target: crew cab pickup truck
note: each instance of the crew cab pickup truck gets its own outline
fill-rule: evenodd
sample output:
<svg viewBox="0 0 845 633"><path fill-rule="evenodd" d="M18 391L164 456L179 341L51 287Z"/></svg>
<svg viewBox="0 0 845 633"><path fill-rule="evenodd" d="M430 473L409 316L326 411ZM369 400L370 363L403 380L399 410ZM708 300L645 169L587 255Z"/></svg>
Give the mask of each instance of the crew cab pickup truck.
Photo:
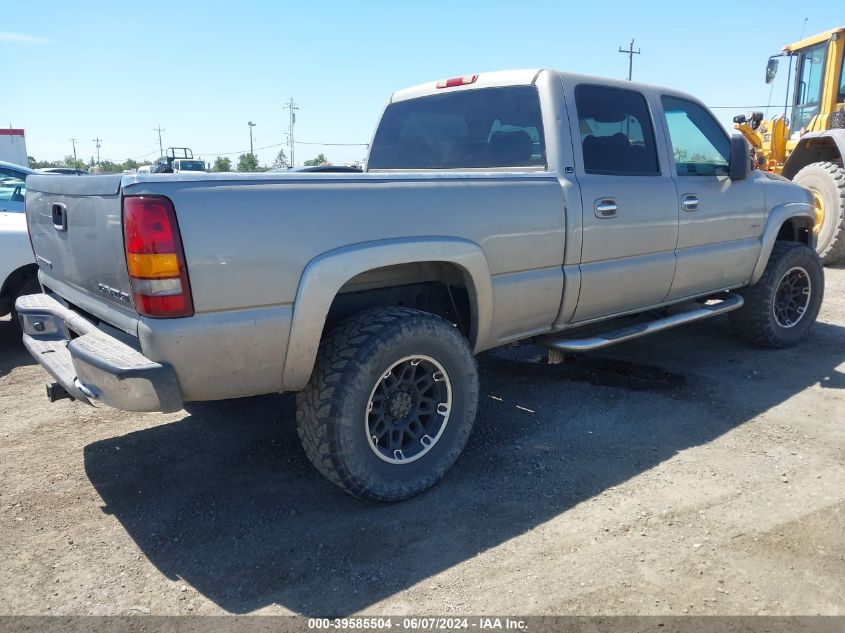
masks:
<svg viewBox="0 0 845 633"><path fill-rule="evenodd" d="M195 174L28 178L26 210L43 293L17 299L26 346L53 378L49 394L134 411L175 411L187 402L297 391L297 427L307 457L326 478L356 496L379 500L405 499L435 484L462 453L476 415L479 382L474 353L527 338L564 352L585 352L726 312L739 335L759 346L782 347L799 343L817 317L823 294L823 271L813 247L814 212L810 193L794 183L750 168L749 149L740 137L730 137L700 101L677 90L547 70L523 70L464 76L398 91L391 96L373 138L365 173Z"/></svg>

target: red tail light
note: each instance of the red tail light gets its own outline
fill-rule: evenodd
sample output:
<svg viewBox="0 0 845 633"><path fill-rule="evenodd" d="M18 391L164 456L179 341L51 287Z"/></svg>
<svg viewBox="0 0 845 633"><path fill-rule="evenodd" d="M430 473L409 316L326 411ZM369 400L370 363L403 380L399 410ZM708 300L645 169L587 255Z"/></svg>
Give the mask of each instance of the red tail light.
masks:
<svg viewBox="0 0 845 633"><path fill-rule="evenodd" d="M124 198L123 209L123 223L127 266L136 309L141 314L152 317L181 317L193 315L194 311L184 254L173 204L168 198L157 196L133 196Z"/></svg>

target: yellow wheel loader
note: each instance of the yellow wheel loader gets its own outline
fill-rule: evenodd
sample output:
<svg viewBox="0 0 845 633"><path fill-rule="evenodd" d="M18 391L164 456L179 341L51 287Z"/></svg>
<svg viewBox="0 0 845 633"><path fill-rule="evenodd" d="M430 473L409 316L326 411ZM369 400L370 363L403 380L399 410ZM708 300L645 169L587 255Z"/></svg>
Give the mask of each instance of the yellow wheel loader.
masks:
<svg viewBox="0 0 845 633"><path fill-rule="evenodd" d="M845 262L845 148L845 27L838 27L784 46L782 54L770 57L766 69L766 83L770 84L775 78L781 56L788 58L787 96L782 114L766 121L760 111L734 117L734 127L742 133L751 145L754 163L758 168L779 174L808 188L813 192L816 216L814 231L816 235L816 249L826 264Z"/></svg>

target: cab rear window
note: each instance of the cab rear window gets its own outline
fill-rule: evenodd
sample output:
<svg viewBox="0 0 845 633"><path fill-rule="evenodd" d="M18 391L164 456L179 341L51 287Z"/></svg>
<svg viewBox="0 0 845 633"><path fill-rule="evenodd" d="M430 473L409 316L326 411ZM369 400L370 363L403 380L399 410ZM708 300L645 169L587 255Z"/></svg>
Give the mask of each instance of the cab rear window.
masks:
<svg viewBox="0 0 845 633"><path fill-rule="evenodd" d="M387 107L377 130L368 162L368 169L447 169L546 166L546 159L538 92L533 85L458 91L392 103Z"/></svg>

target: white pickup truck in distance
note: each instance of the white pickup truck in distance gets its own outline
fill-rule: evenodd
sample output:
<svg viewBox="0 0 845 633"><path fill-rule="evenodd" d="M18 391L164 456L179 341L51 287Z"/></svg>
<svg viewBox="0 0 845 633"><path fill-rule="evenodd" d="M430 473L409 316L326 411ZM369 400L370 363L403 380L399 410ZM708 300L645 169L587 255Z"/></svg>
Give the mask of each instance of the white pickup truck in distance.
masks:
<svg viewBox="0 0 845 633"><path fill-rule="evenodd" d="M325 477L356 496L379 500L402 500L434 485L460 455L474 423L479 387L475 353L525 338L563 351L588 351L726 312L738 334L755 345L792 346L806 337L822 302L824 280L812 233L815 218L810 192L788 181L750 168L748 147L742 137L730 137L700 101L678 90L548 70L520 70L459 77L399 91L391 95L371 144L366 173L181 174L29 178L26 198L27 214L44 292L17 300L26 346L54 379L49 394L136 411L175 411L186 401L211 400L285 391L298 393L297 427L306 455Z"/></svg>

